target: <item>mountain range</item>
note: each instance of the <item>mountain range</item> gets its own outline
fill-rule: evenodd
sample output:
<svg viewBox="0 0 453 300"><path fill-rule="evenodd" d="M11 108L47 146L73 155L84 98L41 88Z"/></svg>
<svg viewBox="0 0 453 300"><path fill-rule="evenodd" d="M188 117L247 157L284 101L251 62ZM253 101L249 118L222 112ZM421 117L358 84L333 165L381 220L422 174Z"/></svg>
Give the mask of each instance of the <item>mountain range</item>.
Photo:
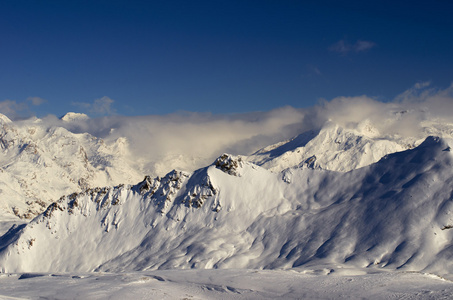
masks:
<svg viewBox="0 0 453 300"><path fill-rule="evenodd" d="M173 170L161 177L145 176L129 157L127 139L119 139L110 144L88 134L76 134L60 127L41 127L38 119L32 126L17 125L2 117L2 177L3 234L0 240L0 266L2 272L118 272L172 269L297 269L317 266L328 269L355 268L374 270L400 270L428 272L446 276L452 272L453 187L451 124L428 123L420 136L384 135L368 120L349 129L329 121L320 128L307 131L290 140L266 147L248 156L222 154L209 165L195 170Z"/></svg>

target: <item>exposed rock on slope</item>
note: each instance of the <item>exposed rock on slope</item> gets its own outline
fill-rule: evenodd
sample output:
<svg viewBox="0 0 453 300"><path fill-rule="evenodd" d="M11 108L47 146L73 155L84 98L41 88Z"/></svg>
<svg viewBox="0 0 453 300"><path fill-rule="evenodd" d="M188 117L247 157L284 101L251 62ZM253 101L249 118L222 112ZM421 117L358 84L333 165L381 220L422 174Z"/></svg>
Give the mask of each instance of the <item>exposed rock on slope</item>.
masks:
<svg viewBox="0 0 453 300"><path fill-rule="evenodd" d="M61 127L45 125L42 120L22 122L12 122L6 117L0 114L0 216L11 214L24 218L32 218L45 209L48 204L62 196L97 186L109 186L139 182L145 173L165 170L164 174L170 170L170 165L193 170L195 166L200 164L201 158L190 158L184 155L171 155L158 162L151 162L139 157L132 158L127 139L121 138L108 143L89 134L75 134ZM345 172L372 164L388 154L412 148L423 141L415 137L409 138L381 133L370 121L366 120L358 124L341 127L329 122L319 131L309 131L289 141L267 147L248 157L243 156L241 161L249 161L276 173L292 167L333 170ZM447 137L453 134L453 125L433 122L424 122L422 136L433 134ZM88 118L85 114L69 113L62 117L61 124L72 124ZM225 161L218 161L220 168L231 168L230 172L234 172L234 166ZM0 234L4 231L0 223Z"/></svg>
<svg viewBox="0 0 453 300"><path fill-rule="evenodd" d="M74 134L61 127L49 127L42 125L39 119L32 123L17 125L3 117L0 122L0 215L11 212L23 218L30 218L40 213L51 203L63 195L84 190L90 187L112 185L130 182L137 182L142 176L127 159L127 140L119 139L111 144L106 144L103 140L87 134Z"/></svg>
<svg viewBox="0 0 453 300"><path fill-rule="evenodd" d="M384 139L378 136L377 130L369 123L365 133L346 129L332 123L328 123L319 132L309 131L302 134L289 141L270 146L260 150L246 159L275 172L279 172L287 168L307 166L311 168L319 168L328 170L345 172L365 166L369 165L377 161L387 154L405 150L413 147L417 143L416 139Z"/></svg>
<svg viewBox="0 0 453 300"><path fill-rule="evenodd" d="M360 123L354 124L349 127L343 127L329 121L318 131L308 131L288 141L266 147L247 157L245 159L272 171L278 172L291 167L306 167L345 172L366 166L376 162L388 154L406 150L418 146L427 136L439 136L445 138L453 138L453 125L434 121L423 121L417 136L408 135L404 136L393 133L381 133L371 121L365 120Z"/></svg>
<svg viewBox="0 0 453 300"><path fill-rule="evenodd" d="M0 252L0 264L3 272L84 271L100 270L107 271L183 268L285 268L316 265L421 270L443 274L453 272L453 230L453 157L451 151L452 141L429 136L419 147L390 155L369 166L345 173L304 168L292 168L278 174L231 156L222 156L219 161L228 163L217 163L189 174L174 171L162 178L146 179L138 185L92 190L76 195L64 197L23 228L13 228L3 238L3 246ZM236 177L229 170L224 165L235 166Z"/></svg>

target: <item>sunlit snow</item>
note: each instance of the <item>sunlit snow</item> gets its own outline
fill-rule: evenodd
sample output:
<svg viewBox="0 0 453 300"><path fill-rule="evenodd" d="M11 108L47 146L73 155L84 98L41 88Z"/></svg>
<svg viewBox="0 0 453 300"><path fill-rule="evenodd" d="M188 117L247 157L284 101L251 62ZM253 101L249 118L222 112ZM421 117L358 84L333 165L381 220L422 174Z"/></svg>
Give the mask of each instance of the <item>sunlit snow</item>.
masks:
<svg viewBox="0 0 453 300"><path fill-rule="evenodd" d="M453 295L452 275L453 269L453 206L452 202L453 164L451 125L426 121L422 136L383 135L371 120L344 127L329 120L318 130L306 131L292 139L266 147L248 156L223 154L206 166L195 170L174 170L161 177L146 176L131 158L128 140L121 137L108 142L86 133L75 133L58 126L41 126L39 122L16 125L3 118L1 186L0 254L0 298L143 298L168 299L227 298L384 298L391 297L448 298ZM70 113L63 122L76 122L87 117Z"/></svg>

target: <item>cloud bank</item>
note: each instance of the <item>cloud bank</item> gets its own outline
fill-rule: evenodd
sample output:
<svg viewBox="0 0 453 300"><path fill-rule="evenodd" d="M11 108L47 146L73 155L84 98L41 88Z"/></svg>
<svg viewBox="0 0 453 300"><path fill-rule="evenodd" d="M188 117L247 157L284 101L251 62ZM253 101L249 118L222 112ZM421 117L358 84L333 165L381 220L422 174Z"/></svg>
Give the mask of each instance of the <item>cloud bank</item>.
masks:
<svg viewBox="0 0 453 300"><path fill-rule="evenodd" d="M114 116L69 122L63 122L49 116L46 121L55 125L59 124L76 133L88 132L109 141L125 136L131 145L132 159L146 163L147 172L163 175L162 172L168 172L170 168L191 169L211 163L218 156L225 152L236 154L244 154L253 152L262 147L290 138L298 133L300 129L297 125L303 117L303 112L290 107L284 107L272 111L230 115L215 115L208 113L202 113L184 112L161 116L156 115L128 117L124 116Z"/></svg>
<svg viewBox="0 0 453 300"><path fill-rule="evenodd" d="M426 126L433 126L440 130L432 134L441 134L443 126L447 135L453 135L449 128L453 128L453 84L445 89L430 88L430 82L417 83L417 84L399 95L392 102L381 102L367 96L347 97L338 97L328 102L326 101L319 106L314 108L315 111L313 119L324 120L329 120L344 127L354 128L366 120L371 122L379 131L383 138L388 138L395 135L403 137L424 138L426 135Z"/></svg>
<svg viewBox="0 0 453 300"><path fill-rule="evenodd" d="M327 122L333 122L341 126L352 129L359 128L364 121L370 122L378 129L381 139L396 136L423 138L427 134L424 128L427 122L434 122L439 128L453 122L453 85L445 89L432 88L429 83L419 83L396 97L393 101L384 103L364 95L355 97L338 97L328 101L323 101L316 106L305 109L285 107L266 112L257 112L227 115L218 115L206 113L181 112L168 115L155 115L130 117L117 115L86 119L77 119L67 123L53 116L45 117L41 123L49 126L62 126L75 133L87 132L103 139L110 143L123 136L129 141L132 160L143 166L143 172L152 175L162 175L174 168L190 171L211 163L218 156L225 152L236 154L248 155L263 147L289 139L308 130L318 130ZM111 98L104 97L99 103L99 107L108 107L112 102L104 100ZM4 107L14 107L15 103L3 102ZM453 136L453 124L448 130ZM90 107L94 110L95 102Z"/></svg>

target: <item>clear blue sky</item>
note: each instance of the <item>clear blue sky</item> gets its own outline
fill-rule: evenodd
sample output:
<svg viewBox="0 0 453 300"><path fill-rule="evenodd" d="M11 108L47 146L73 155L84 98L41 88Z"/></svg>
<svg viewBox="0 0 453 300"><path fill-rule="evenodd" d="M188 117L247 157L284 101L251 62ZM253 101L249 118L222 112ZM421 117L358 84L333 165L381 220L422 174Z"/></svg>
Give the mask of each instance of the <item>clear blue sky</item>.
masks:
<svg viewBox="0 0 453 300"><path fill-rule="evenodd" d="M225 1L44 1L0 0L0 112L22 115L35 113L39 116L50 114L61 115L68 111L84 112L97 116L115 113L126 115L168 114L177 111L228 113L268 110L286 105L297 107L313 106L321 98L329 100L337 96L353 96L365 94L387 102L418 82L431 81L433 86L444 88L453 83L453 0L419 1Z"/></svg>

